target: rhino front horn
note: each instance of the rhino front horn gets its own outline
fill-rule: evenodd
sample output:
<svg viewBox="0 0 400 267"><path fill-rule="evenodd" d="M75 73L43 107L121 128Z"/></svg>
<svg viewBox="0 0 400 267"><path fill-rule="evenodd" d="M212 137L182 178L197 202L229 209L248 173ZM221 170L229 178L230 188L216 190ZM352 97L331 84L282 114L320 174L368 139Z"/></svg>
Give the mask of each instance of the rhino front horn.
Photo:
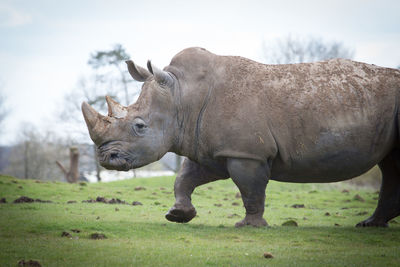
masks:
<svg viewBox="0 0 400 267"><path fill-rule="evenodd" d="M158 84L159 84L162 86L172 87L174 81L171 75L167 72L159 69L151 63L150 59L147 63L147 67L149 70L153 75Z"/></svg>
<svg viewBox="0 0 400 267"><path fill-rule="evenodd" d="M121 105L110 97L111 96L106 96L106 99L108 107L108 116L118 118L122 118L126 116L127 114L127 109L126 107Z"/></svg>
<svg viewBox="0 0 400 267"><path fill-rule="evenodd" d="M83 102L81 107L84 118L90 133L91 133L94 128L99 120L101 120L103 116L100 114L86 102Z"/></svg>

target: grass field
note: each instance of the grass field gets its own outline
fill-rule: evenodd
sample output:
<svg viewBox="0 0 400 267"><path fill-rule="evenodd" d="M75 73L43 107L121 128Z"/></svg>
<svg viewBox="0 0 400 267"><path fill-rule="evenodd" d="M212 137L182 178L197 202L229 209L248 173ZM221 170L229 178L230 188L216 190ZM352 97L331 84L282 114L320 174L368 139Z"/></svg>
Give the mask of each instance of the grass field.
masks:
<svg viewBox="0 0 400 267"><path fill-rule="evenodd" d="M8 203L0 204L0 266L16 266L20 260L36 260L43 266L400 266L400 224L393 220L388 228L382 229L374 228L362 229L353 227L356 223L368 217L375 209L378 194L372 190L357 190L347 185L292 184L272 182L268 185L265 217L271 227L265 228L248 227L235 229L233 224L244 216L244 210L241 200L235 197L238 191L231 180L215 182L197 188L193 196L193 202L199 215L186 225L168 222L163 216L174 203L173 187L174 177L136 179L107 183L85 184L69 184L58 182L39 182L32 180L22 180L0 175L0 199L4 197ZM82 200L95 199L99 196L109 199L116 198L127 202L140 201L143 205L87 203ZM52 203L11 203L21 196L52 201ZM108 238L93 240L90 236L94 233L103 234ZM282 226L283 222L292 220L299 226ZM273 259L267 259L263 257L264 252L272 253ZM292 208L293 204L303 204L304 208ZM70 236L62 237L62 232L68 232ZM79 229L79 234L71 230ZM77 203L67 204L69 200Z"/></svg>

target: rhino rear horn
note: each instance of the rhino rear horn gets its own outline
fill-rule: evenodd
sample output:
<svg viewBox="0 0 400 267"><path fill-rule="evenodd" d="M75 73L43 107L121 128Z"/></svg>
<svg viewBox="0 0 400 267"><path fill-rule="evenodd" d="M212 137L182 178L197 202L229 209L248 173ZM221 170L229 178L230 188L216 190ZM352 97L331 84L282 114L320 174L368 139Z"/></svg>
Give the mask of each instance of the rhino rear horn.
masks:
<svg viewBox="0 0 400 267"><path fill-rule="evenodd" d="M137 81L142 82L146 81L146 79L153 75L147 70L137 65L131 60L126 60L128 61L125 61L128 67L128 70L133 79Z"/></svg>
<svg viewBox="0 0 400 267"><path fill-rule="evenodd" d="M122 118L126 116L127 114L127 109L126 107L121 105L110 97L111 96L106 96L106 100L108 105L108 116L118 118Z"/></svg>
<svg viewBox="0 0 400 267"><path fill-rule="evenodd" d="M147 66L150 72L153 74L156 81L156 82L162 86L172 87L174 81L170 73L159 69L154 65L152 64L150 60L147 62Z"/></svg>

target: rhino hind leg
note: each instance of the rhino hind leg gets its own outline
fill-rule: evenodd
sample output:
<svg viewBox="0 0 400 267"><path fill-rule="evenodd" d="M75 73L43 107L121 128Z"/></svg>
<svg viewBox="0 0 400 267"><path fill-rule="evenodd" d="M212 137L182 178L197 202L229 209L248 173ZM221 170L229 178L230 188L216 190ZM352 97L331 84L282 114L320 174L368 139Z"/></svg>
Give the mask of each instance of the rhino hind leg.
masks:
<svg viewBox="0 0 400 267"><path fill-rule="evenodd" d="M245 218L235 224L236 227L240 227L248 225L256 227L267 226L267 223L263 217L265 198L265 191L268 180L268 168L263 164L257 161L242 159L228 159L228 170L232 179L239 189L241 193L246 212Z"/></svg>
<svg viewBox="0 0 400 267"><path fill-rule="evenodd" d="M167 220L174 222L180 223L184 223L188 222L193 219L196 215L196 211L194 207L191 202L191 195L196 187L209 182L215 181L221 179L225 179L229 177L229 174L223 175L218 175L206 168L197 163L192 161L188 159L185 159L175 181L174 189L175 197L176 201L173 207L169 210L165 216Z"/></svg>
<svg viewBox="0 0 400 267"><path fill-rule="evenodd" d="M381 227L387 227L390 220L400 215L400 150L395 149L384 158L379 164L382 174L382 182L378 204L377 208L371 217L361 222L356 225L358 227L368 227L372 226Z"/></svg>

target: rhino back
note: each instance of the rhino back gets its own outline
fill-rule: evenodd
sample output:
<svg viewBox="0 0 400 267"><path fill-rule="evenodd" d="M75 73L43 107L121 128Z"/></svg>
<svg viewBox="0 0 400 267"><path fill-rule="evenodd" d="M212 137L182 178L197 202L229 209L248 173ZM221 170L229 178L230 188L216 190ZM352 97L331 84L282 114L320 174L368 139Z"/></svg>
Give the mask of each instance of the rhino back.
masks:
<svg viewBox="0 0 400 267"><path fill-rule="evenodd" d="M240 57L217 56L207 52L206 57L198 56L197 51L192 51L198 59L192 61L192 67L198 63L195 69L196 82L192 80L187 83L195 83L186 93L197 97L185 99L196 99L193 128L197 128L198 158L236 157L249 158L271 162L273 179L285 181L320 182L347 179L366 171L383 158L393 146L397 138L397 106L400 83L400 71L378 67L348 60L338 59L315 63L280 65L265 65Z"/></svg>

